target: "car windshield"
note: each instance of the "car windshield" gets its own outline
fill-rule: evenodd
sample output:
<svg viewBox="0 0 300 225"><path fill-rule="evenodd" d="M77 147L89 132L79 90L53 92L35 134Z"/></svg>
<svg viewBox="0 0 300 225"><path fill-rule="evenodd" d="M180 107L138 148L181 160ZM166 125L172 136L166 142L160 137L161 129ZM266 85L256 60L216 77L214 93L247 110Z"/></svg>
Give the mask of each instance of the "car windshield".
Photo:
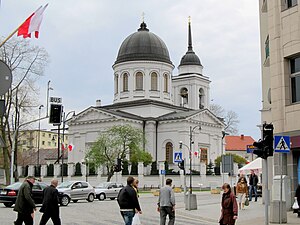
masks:
<svg viewBox="0 0 300 225"><path fill-rule="evenodd" d="M8 189L19 189L22 184L21 182L17 182L13 184L6 187Z"/></svg>
<svg viewBox="0 0 300 225"><path fill-rule="evenodd" d="M95 188L100 188L98 189L103 188L107 188L110 183L105 182L103 183L102 183L96 186Z"/></svg>
<svg viewBox="0 0 300 225"><path fill-rule="evenodd" d="M67 181L62 183L57 187L60 188L68 188L75 182Z"/></svg>

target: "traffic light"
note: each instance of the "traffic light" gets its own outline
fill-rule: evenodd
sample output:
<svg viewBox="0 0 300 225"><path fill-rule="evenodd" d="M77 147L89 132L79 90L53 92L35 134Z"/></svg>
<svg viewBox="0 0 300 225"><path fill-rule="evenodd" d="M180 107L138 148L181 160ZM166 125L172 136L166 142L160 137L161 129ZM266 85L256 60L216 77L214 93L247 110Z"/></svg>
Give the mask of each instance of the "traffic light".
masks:
<svg viewBox="0 0 300 225"><path fill-rule="evenodd" d="M51 104L50 107L50 112L49 123L54 124L61 124L62 114L62 105L56 104Z"/></svg>
<svg viewBox="0 0 300 225"><path fill-rule="evenodd" d="M117 163L114 167L114 172L118 172L122 171L122 161L119 157L117 160Z"/></svg>
<svg viewBox="0 0 300 225"><path fill-rule="evenodd" d="M263 140L259 140L258 142L254 142L253 145L258 149L253 151L253 154L255 154L259 157L264 158L262 159L267 159L267 157L272 156L273 156L274 149L273 146L273 132L274 128L272 124L265 124L267 123L263 124Z"/></svg>
<svg viewBox="0 0 300 225"><path fill-rule="evenodd" d="M181 160L183 161L178 163L178 167L183 170L185 169L185 164L184 160Z"/></svg>
<svg viewBox="0 0 300 225"><path fill-rule="evenodd" d="M274 129L273 124L264 124L263 129L263 131L264 145L267 156L273 156L274 149L273 144L273 131Z"/></svg>

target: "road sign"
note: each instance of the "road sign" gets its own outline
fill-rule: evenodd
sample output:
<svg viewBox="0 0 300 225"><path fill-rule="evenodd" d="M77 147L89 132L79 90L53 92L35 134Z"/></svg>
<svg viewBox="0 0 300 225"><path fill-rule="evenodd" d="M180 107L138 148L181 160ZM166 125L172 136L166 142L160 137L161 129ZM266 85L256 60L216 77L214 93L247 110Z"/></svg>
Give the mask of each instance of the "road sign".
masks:
<svg viewBox="0 0 300 225"><path fill-rule="evenodd" d="M50 97L50 103L61 104L62 104L62 98L60 97Z"/></svg>
<svg viewBox="0 0 300 225"><path fill-rule="evenodd" d="M274 136L274 148L275 152L289 153L290 151L290 137L288 136Z"/></svg>
<svg viewBox="0 0 300 225"><path fill-rule="evenodd" d="M257 149L255 146L251 145L247 145L247 153L253 153L254 150L258 150Z"/></svg>
<svg viewBox="0 0 300 225"><path fill-rule="evenodd" d="M178 163L182 162L182 152L174 152L174 163Z"/></svg>
<svg viewBox="0 0 300 225"><path fill-rule="evenodd" d="M166 174L166 170L160 170L160 173L161 175L165 175Z"/></svg>

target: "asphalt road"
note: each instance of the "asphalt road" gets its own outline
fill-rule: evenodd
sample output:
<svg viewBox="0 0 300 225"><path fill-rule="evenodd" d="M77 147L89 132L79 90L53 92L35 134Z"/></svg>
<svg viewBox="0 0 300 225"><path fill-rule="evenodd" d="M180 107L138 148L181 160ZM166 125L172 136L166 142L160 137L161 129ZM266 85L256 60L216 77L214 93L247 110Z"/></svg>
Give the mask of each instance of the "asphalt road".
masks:
<svg viewBox="0 0 300 225"><path fill-rule="evenodd" d="M124 224L120 214L118 205L116 200L107 200L103 201L95 200L94 202L90 203L86 201L79 201L76 203L71 203L66 207L61 207L60 209L62 224L65 225L120 225ZM143 225L159 225L159 214L156 210L157 197L155 197L151 194L141 194L140 198L139 198L143 213L140 218ZM211 224L207 221L204 221L195 215L195 217L190 214L185 214L183 209L184 205L183 200L183 194L176 194L177 209L176 214L176 225L192 225ZM0 204L0 225L11 225L16 218L16 214L12 208L7 208ZM206 195L198 196L198 204L216 204L216 200ZM39 221L42 214L38 211L35 216L35 224L39 224ZM47 223L52 225L52 220ZM217 218L220 215L216 215Z"/></svg>

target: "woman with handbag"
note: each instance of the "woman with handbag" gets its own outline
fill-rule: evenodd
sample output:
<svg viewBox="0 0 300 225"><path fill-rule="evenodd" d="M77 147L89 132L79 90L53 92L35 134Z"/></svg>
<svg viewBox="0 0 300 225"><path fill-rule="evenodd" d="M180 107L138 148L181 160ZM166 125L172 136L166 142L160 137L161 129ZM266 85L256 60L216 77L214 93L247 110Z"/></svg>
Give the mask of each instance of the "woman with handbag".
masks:
<svg viewBox="0 0 300 225"><path fill-rule="evenodd" d="M246 199L246 197L248 194L248 189L247 182L245 178L246 177L241 177L238 182L236 187L236 191L239 202L239 209L244 210L245 203Z"/></svg>
<svg viewBox="0 0 300 225"><path fill-rule="evenodd" d="M238 217L238 208L236 200L236 198L232 192L231 189L230 185L228 183L224 183L222 187L223 191L221 206L222 207L221 212L221 216L219 221L220 225L234 225Z"/></svg>
<svg viewBox="0 0 300 225"><path fill-rule="evenodd" d="M295 203L293 204L298 203L298 208L297 210L295 207L294 212L296 212L298 213L298 217L300 217L300 208L299 210L300 202L300 184L298 184L298 186L296 190L295 197Z"/></svg>

